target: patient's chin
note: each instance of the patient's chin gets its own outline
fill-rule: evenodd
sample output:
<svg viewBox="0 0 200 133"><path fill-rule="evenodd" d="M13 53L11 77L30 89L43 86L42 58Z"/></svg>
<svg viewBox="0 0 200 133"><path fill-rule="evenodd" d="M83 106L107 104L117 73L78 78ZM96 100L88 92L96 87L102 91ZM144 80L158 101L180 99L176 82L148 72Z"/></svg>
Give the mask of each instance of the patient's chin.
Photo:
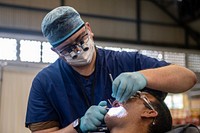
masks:
<svg viewBox="0 0 200 133"><path fill-rule="evenodd" d="M109 122L111 120L109 119L113 119L108 115L106 114L104 118L105 123Z"/></svg>
<svg viewBox="0 0 200 133"><path fill-rule="evenodd" d="M112 108L110 108L105 117L104 120L108 128L109 128L111 131L112 127L116 126L115 127L120 125L123 124L123 119L126 119L127 114L128 114L126 110L122 105L121 107L119 103L117 107L116 105L114 107L114 104ZM117 104L119 102L114 103Z"/></svg>
<svg viewBox="0 0 200 133"><path fill-rule="evenodd" d="M107 114L106 116L105 114L104 120L106 124L106 125L110 131L114 126L116 126L117 122L119 118L115 117L117 116L112 117L114 116L110 116Z"/></svg>
<svg viewBox="0 0 200 133"><path fill-rule="evenodd" d="M104 120L106 124L106 125L110 131L115 127L119 127L125 123L124 120L125 122L126 117L111 116L107 114L106 114L104 118Z"/></svg>

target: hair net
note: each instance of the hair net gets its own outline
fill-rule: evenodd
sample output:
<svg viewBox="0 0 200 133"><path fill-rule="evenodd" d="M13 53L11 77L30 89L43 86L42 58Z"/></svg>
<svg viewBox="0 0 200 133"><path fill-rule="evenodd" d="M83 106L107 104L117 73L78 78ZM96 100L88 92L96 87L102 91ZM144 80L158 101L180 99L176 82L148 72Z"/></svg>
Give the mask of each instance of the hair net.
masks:
<svg viewBox="0 0 200 133"><path fill-rule="evenodd" d="M48 40L53 47L57 47L59 45L64 41L70 37L80 29L84 24L83 20L81 19L80 15L74 8L67 6L60 6L62 7L58 7L49 12L44 18L41 25L42 32L43 34Z"/></svg>

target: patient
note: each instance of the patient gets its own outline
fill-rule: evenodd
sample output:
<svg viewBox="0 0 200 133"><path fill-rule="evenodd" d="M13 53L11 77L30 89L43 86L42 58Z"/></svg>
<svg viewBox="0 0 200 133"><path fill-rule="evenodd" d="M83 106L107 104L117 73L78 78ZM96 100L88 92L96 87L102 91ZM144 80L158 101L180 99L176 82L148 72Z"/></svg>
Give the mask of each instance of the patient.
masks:
<svg viewBox="0 0 200 133"><path fill-rule="evenodd" d="M168 131L171 130L172 126L172 118L169 110L165 103L161 100L158 99L148 92L142 92L138 91L135 95L130 98L126 103L119 104L118 102L114 102L113 104L113 108L111 108L108 112L105 117L105 122L107 126L111 133L163 133Z"/></svg>

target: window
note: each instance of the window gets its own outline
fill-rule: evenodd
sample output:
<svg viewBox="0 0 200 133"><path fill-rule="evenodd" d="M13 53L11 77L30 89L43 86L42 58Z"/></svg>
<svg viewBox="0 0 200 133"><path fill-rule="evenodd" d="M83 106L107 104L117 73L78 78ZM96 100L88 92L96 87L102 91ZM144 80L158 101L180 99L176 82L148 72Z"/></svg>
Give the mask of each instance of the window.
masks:
<svg viewBox="0 0 200 133"><path fill-rule="evenodd" d="M177 64L185 67L186 66L185 55L186 57L185 53L180 53L168 52L164 52L164 60L170 63Z"/></svg>
<svg viewBox="0 0 200 133"><path fill-rule="evenodd" d="M3 60L17 60L17 56L16 55L17 51L16 47L17 49L17 43L16 39L2 38L0 38L0 42L1 46L0 51L0 59Z"/></svg>
<svg viewBox="0 0 200 133"><path fill-rule="evenodd" d="M56 53L51 50L51 46L48 42L44 42L29 40L20 40L9 38L5 38L1 37L0 40L1 47L0 50L0 60L4 60L23 61L27 62L46 63L52 63L59 57ZM154 50L138 50L133 48L129 48L113 47L109 47L97 46L98 48L111 49L109 50L119 51L123 51L134 52L139 51L140 54L146 55L150 57L155 58L159 60L164 60L170 63L172 63L180 65L188 68L194 71L195 72L200 72L200 54L196 53L197 54L191 53L187 53L181 52L183 53L177 52L158 51Z"/></svg>
<svg viewBox="0 0 200 133"><path fill-rule="evenodd" d="M133 52L139 51L136 49L124 48L122 48L122 51Z"/></svg>
<svg viewBox="0 0 200 133"><path fill-rule="evenodd" d="M41 42L37 41L25 40L21 40L20 43L20 57L21 61L34 62L40 62L41 60Z"/></svg>
<svg viewBox="0 0 200 133"><path fill-rule="evenodd" d="M115 47L104 47L104 49L116 51L121 51L121 48Z"/></svg>
<svg viewBox="0 0 200 133"><path fill-rule="evenodd" d="M145 50L141 50L140 53L147 56L158 59L158 60L162 60L163 58L162 51L157 51Z"/></svg>
<svg viewBox="0 0 200 133"><path fill-rule="evenodd" d="M196 72L200 72L200 55L194 54L188 54L187 58L188 56L188 68Z"/></svg>
<svg viewBox="0 0 200 133"><path fill-rule="evenodd" d="M54 52L51 50L51 46L50 43L46 42L43 42L42 45L42 61L45 63L51 63L55 61L58 57L58 55Z"/></svg>
<svg viewBox="0 0 200 133"><path fill-rule="evenodd" d="M169 94L165 99L165 103L166 103L169 109L183 109L183 94Z"/></svg>

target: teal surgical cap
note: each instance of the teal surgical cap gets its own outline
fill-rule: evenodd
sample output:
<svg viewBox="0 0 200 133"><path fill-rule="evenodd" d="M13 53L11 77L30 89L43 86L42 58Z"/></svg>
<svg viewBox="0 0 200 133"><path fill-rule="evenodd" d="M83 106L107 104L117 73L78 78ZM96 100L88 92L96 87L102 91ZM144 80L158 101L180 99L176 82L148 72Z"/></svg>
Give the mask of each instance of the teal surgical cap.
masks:
<svg viewBox="0 0 200 133"><path fill-rule="evenodd" d="M59 7L58 7L49 12L44 18L41 25L42 32L43 34L48 40L53 47L57 47L59 45L64 41L70 37L80 29L80 28L84 26L84 22L81 18L79 13L73 8L69 6L61 6Z"/></svg>

